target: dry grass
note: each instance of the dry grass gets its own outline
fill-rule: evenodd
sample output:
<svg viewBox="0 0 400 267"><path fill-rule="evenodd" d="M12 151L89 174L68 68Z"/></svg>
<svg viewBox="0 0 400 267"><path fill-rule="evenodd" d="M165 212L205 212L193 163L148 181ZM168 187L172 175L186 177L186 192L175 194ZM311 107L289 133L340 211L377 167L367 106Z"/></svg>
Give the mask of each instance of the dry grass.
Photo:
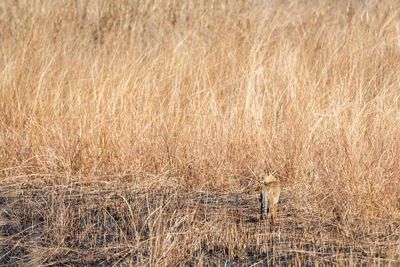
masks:
<svg viewBox="0 0 400 267"><path fill-rule="evenodd" d="M357 2L353 1L214 1L210 0L194 1L39 1L0 1L0 264L7 265L220 265L396 265L400 264L400 141L400 4L395 0ZM284 188L278 214L278 225L274 230L258 219L259 207L256 182L248 168L266 167L275 171Z"/></svg>

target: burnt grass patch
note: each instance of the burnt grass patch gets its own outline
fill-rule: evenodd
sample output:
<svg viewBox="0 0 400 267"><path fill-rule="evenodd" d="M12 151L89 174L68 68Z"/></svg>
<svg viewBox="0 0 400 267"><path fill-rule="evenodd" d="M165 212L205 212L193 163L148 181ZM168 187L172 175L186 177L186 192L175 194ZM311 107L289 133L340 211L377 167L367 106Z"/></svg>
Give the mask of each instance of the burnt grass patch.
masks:
<svg viewBox="0 0 400 267"><path fill-rule="evenodd" d="M395 259L390 260L388 243L395 245L399 234L387 233L385 242L371 242L372 237L355 239L346 237L328 223L321 223L321 218L313 217L305 218L295 206L289 195L284 193L279 204L277 226L271 227L267 222L259 220L259 199L257 193L231 193L204 191L190 191L174 188L143 189L117 185L108 186L96 185L46 186L30 183L25 185L11 186L3 186L0 190L0 264L9 266L34 265L62 266L67 265L106 266L115 264L123 266L136 265L178 265L183 264L191 266L205 264L230 266L245 265L297 265L310 266L396 263Z"/></svg>

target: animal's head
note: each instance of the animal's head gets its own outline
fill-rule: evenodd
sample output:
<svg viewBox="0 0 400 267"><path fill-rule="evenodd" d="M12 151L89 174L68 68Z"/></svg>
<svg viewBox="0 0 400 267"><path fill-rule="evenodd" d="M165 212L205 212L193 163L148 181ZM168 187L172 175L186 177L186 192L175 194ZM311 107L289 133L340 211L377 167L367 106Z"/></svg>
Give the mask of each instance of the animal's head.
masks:
<svg viewBox="0 0 400 267"><path fill-rule="evenodd" d="M261 171L260 176L258 177L260 184L265 185L271 182L276 181L276 178L273 176L272 176L271 172L268 171L268 169L263 170L265 171Z"/></svg>

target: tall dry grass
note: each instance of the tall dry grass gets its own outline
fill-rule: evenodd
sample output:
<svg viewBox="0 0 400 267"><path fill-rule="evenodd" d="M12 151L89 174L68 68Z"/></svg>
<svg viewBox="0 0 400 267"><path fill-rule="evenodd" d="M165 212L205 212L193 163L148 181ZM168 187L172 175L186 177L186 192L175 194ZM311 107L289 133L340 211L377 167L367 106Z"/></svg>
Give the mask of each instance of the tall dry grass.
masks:
<svg viewBox="0 0 400 267"><path fill-rule="evenodd" d="M302 230L309 229L309 235L300 235L299 240L290 239L294 245L315 238L322 244L329 241L333 252L336 244L369 244L358 251L367 251L363 258L379 258L385 263L398 263L400 207L400 119L400 6L397 1L367 1L361 4L356 1L192 1L35 1L0 1L0 153L1 199L4 225L13 220L22 227L12 233L3 230L2 241L11 252L17 234L26 230L21 225L33 225L36 214L46 226L48 236L32 249L27 237L17 244L29 244L20 251L32 265L47 262L37 255L43 247L54 249L55 244L45 240L62 240L71 235L78 241L66 244L64 248L91 248L94 256L100 246L119 259L132 255L132 264L171 264L183 259L208 261L214 259L200 251L211 246L230 247L229 251L216 249L211 254L240 261L241 243L254 244L252 238L238 239L246 224L229 224L228 215L213 217L206 226L198 221L199 204L180 209L180 199L167 214L163 208L148 209L147 221L131 211L143 212L127 192L147 194L148 203L164 207L168 198L198 192L251 193L257 190L250 170L265 166L275 171L284 186L288 209L295 209L295 215ZM83 200L66 204L67 196L60 193L60 188L90 201L90 192L109 194L104 201L114 206L111 195L123 191L119 204L130 204L117 211L130 216L119 220L114 236L130 225L131 236L119 236L117 242L135 240L137 246L146 246L145 251L129 250L120 255L93 237L93 243L84 244L92 236L84 231L107 234L107 222L98 230L88 228L100 224L85 219L92 207ZM191 240L181 236L166 247L162 247L160 239L179 231L182 236L185 228L191 231ZM183 226L171 226L161 214L184 221ZM80 222L85 225L75 237L70 231ZM10 212L11 203L19 203L20 211ZM188 250L178 249L178 243L183 241L187 242ZM228 201L223 209L227 212L236 205ZM59 255L47 263L62 263ZM304 262L299 253L292 264ZM152 201L148 198L161 192L163 196ZM360 258L348 256L350 266ZM237 231L223 234L225 227ZM137 224L148 225L142 229L135 229ZM208 240L214 235L219 241ZM42 194L44 203L37 199Z"/></svg>

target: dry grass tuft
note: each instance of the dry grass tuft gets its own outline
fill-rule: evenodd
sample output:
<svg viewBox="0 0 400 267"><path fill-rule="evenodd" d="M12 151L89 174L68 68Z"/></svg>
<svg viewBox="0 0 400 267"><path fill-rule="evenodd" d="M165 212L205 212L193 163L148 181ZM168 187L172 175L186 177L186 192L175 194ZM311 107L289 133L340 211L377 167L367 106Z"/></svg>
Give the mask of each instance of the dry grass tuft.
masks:
<svg viewBox="0 0 400 267"><path fill-rule="evenodd" d="M358 4L354 1L235 1L91 1L0 1L0 265L207 265L261 265L266 264L299 265L399 265L400 195L399 179L400 171L400 76L400 4L395 0L373 1ZM284 188L278 214L278 226L274 229L257 220L259 207L256 183L248 166L253 169L265 167L275 171Z"/></svg>

